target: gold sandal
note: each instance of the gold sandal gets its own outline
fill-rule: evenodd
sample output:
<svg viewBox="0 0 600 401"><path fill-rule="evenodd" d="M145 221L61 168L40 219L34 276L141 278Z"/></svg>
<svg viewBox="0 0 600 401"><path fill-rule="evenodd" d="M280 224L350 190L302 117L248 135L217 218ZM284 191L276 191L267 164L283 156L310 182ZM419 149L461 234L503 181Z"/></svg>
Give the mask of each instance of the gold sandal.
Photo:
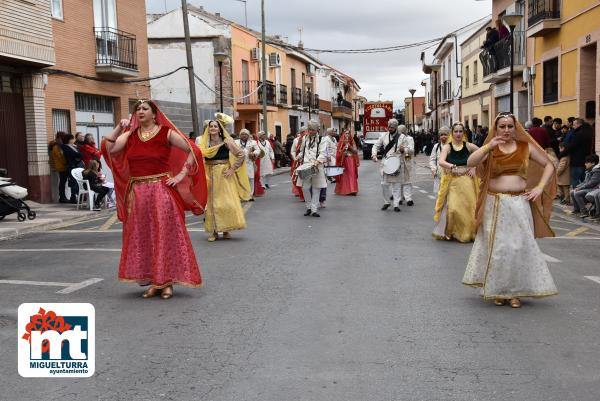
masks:
<svg viewBox="0 0 600 401"><path fill-rule="evenodd" d="M497 306L502 306L506 304L506 300L504 299L500 299L498 298L494 300L494 304Z"/></svg>
<svg viewBox="0 0 600 401"><path fill-rule="evenodd" d="M173 295L173 288L172 286L168 286L164 288L163 287L161 294L161 298L164 299L170 299Z"/></svg>
<svg viewBox="0 0 600 401"><path fill-rule="evenodd" d="M155 287L152 287L152 286L146 290L142 295L142 297L146 299L151 298L157 295L158 291L159 290Z"/></svg>
<svg viewBox="0 0 600 401"><path fill-rule="evenodd" d="M218 233L213 233L212 235L208 237L208 241L211 242L213 242L217 240L218 238Z"/></svg>
<svg viewBox="0 0 600 401"><path fill-rule="evenodd" d="M513 308L520 308L521 306L521 302L519 298L514 298L510 300L510 306Z"/></svg>

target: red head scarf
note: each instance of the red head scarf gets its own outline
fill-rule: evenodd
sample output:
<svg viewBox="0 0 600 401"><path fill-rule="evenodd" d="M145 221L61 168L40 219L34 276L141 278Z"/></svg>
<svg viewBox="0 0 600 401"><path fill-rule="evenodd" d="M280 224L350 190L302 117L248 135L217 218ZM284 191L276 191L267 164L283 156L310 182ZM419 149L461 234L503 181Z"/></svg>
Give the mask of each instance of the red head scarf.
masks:
<svg viewBox="0 0 600 401"><path fill-rule="evenodd" d="M169 128L172 134L181 136L189 146L189 151L185 151L175 146L171 146L169 161L170 172L175 176L183 169L190 152L195 156L192 165L188 165L188 175L175 187L179 196L178 202L184 210L189 210L196 215L203 215L207 200L207 185L202 154L197 146L189 142L187 137L164 115L152 100L144 100L137 103L148 103L155 111L155 120L158 125ZM130 175L128 161L126 155L127 147L119 152L110 154L107 148L107 141L103 140L101 146L103 155L113 173L117 203L117 211L120 221L127 221L127 199ZM129 130L133 136L140 127L140 123L136 113L132 114L128 131Z"/></svg>
<svg viewBox="0 0 600 401"><path fill-rule="evenodd" d="M336 165L342 167L346 156L346 151L354 149L352 156L357 168L360 164L360 159L359 159L355 143L353 137L349 131L344 131L341 136L337 146L336 161ZM346 138L348 142L347 147L345 143Z"/></svg>

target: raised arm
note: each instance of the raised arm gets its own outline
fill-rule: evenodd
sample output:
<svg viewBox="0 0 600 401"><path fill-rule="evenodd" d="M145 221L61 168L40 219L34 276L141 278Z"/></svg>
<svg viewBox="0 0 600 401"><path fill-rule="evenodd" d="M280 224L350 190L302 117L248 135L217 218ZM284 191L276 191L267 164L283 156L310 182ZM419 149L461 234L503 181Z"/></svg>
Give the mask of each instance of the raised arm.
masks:
<svg viewBox="0 0 600 401"><path fill-rule="evenodd" d="M121 151L125 148L128 139L131 132L127 130L129 127L130 122L126 119L122 119L116 127L109 134L104 137L104 140L106 140L106 148L109 153L116 153Z"/></svg>

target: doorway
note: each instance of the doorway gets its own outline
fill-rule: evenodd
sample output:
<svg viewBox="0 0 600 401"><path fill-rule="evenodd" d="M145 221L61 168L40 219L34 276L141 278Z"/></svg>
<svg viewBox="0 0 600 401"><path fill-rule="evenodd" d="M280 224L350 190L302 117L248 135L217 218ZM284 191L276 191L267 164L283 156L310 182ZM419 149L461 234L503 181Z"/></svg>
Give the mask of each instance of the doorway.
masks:
<svg viewBox="0 0 600 401"><path fill-rule="evenodd" d="M597 49L597 48L597 43L580 48L580 61L579 65L580 67L579 76L581 80L579 84L580 89L579 98L579 116L583 117L586 116L586 105L595 100L598 95L596 92ZM586 82L582 82L584 78Z"/></svg>

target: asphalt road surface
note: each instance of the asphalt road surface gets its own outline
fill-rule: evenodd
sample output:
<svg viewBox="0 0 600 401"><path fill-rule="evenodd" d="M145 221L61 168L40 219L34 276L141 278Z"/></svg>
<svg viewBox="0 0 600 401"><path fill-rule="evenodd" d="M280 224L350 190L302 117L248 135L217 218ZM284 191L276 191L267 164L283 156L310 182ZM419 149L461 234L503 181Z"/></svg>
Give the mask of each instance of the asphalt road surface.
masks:
<svg viewBox="0 0 600 401"><path fill-rule="evenodd" d="M401 213L379 211L382 202L377 170L373 162L362 162L358 197L335 197L332 186L321 218L303 217L305 207L291 195L288 175L273 177L272 189L247 210L248 229L233 233L233 240L208 243L199 217L189 217L187 222L206 285L200 289L176 287L173 299L141 299L142 287L116 281L121 242L121 226L114 216L0 243L0 400L120 400L309 401L474 400L599 400L600 392L600 230L557 211L552 222L558 237L539 241L561 294L555 297L524 302L521 310L482 301L475 290L460 284L471 245L432 240L432 181L427 169L419 168L414 207L403 206ZM24 302L90 302L96 307L96 374L84 379L22 379L17 372L17 307Z"/></svg>

